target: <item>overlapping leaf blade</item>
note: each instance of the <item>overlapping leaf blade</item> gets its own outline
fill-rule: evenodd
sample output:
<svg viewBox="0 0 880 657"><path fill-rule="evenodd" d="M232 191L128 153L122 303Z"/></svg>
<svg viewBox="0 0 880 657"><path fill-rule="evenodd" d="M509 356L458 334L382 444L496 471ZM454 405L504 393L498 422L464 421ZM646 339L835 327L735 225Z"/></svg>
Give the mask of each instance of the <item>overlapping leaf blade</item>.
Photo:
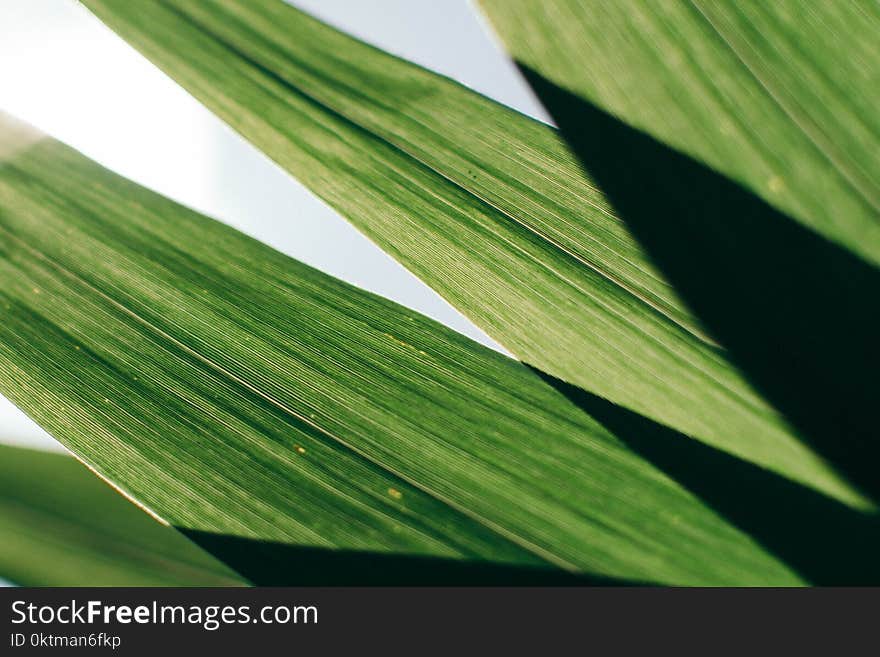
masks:
<svg viewBox="0 0 880 657"><path fill-rule="evenodd" d="M880 122L874 109L880 101L880 49L876 37L880 24L880 10L872 3L825 3L813 5L792 0L770 3L734 3L703 0L652 3L567 0L533 3L526 0L479 0L517 61L553 82L730 177L792 217L875 264L880 264L880 164L875 154L880 146Z"/></svg>
<svg viewBox="0 0 880 657"><path fill-rule="evenodd" d="M185 531L284 544L567 570L623 580L680 583L793 583L800 578L756 541L624 444L646 425L618 433L609 429L618 410L608 405L601 423L531 370L403 308L321 274L229 229L111 174L62 145L5 120L4 159L0 169L0 390L110 481L167 522Z"/></svg>
<svg viewBox="0 0 880 657"><path fill-rule="evenodd" d="M880 452L874 426L880 351L873 300L880 296L880 171L875 153L880 142L880 124L873 108L880 99L880 60L876 36L880 18L877 7L852 3L727 3L721 2L615 3L563 0L536 3L484 1L484 5L519 64L587 170L663 272L762 395L796 427L799 435L874 500L880 499L880 479L875 475Z"/></svg>
<svg viewBox="0 0 880 657"><path fill-rule="evenodd" d="M699 337L701 330L617 220L550 129L487 100L451 82L354 41L279 2L130 3L107 0L86 0L84 4L245 136L313 190L525 362L713 445L859 506L866 501L800 440L800 436L732 368L719 350Z"/></svg>
<svg viewBox="0 0 880 657"><path fill-rule="evenodd" d="M69 456L0 445L0 555L0 574L18 585L31 586L235 586L243 583L239 577L170 528L162 526L127 501Z"/></svg>

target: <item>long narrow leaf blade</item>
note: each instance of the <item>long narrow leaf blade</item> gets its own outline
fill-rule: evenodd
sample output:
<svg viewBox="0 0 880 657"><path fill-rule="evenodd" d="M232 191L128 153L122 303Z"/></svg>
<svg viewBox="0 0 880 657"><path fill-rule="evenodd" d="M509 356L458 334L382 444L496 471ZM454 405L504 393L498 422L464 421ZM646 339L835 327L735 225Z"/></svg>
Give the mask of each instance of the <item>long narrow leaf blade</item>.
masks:
<svg viewBox="0 0 880 657"><path fill-rule="evenodd" d="M235 586L244 583L238 576L172 529L161 525L127 501L69 456L0 445L0 571L1 576L19 585L30 586Z"/></svg>
<svg viewBox="0 0 880 657"><path fill-rule="evenodd" d="M654 430L649 421L610 430L627 413L600 400L562 393L532 370L393 303L348 286L112 174L65 147L6 120L4 127L6 156L0 172L0 391L115 485L170 524L185 531L284 544L567 570L623 580L675 583L794 583L802 578L739 527L749 525L746 517L733 522L626 446ZM584 412L591 405L602 411L601 422Z"/></svg>
<svg viewBox="0 0 880 657"><path fill-rule="evenodd" d="M795 426L799 435L873 499L880 499L880 480L875 474L880 455L875 416L880 349L872 306L880 294L880 223L878 151L880 128L874 107L880 99L880 65L876 35L880 17L875 5L788 2L758 3L610 3L555 0L540 3L488 2L484 3L521 67L589 173L671 282L761 394Z"/></svg>
<svg viewBox="0 0 880 657"><path fill-rule="evenodd" d="M122 2L114 0L87 0L83 3L214 111L304 183L526 363L705 442L858 506L868 502L801 441L801 436L751 388L717 348L698 337L700 329L582 173L553 130L490 101L454 83L346 37L281 2Z"/></svg>
<svg viewBox="0 0 880 657"><path fill-rule="evenodd" d="M479 0L518 62L559 85L744 185L772 205L874 264L880 264L880 165L880 120L875 109L880 101L880 49L876 35L880 32L880 11L875 3L803 3L795 0L767 3L742 3L695 0L691 2L603 2L592 0L557 0L535 3L525 0Z"/></svg>

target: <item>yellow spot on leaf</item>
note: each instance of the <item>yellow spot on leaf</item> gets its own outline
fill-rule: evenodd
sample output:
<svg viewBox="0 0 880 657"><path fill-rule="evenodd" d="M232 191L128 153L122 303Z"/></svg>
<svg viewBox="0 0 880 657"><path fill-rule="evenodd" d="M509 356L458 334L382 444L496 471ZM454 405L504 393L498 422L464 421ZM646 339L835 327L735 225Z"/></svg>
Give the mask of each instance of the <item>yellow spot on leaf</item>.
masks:
<svg viewBox="0 0 880 657"><path fill-rule="evenodd" d="M389 488L387 492L393 498L397 500L398 500L402 499L403 495L400 491L394 488Z"/></svg>
<svg viewBox="0 0 880 657"><path fill-rule="evenodd" d="M295 448L296 452L300 454L301 455L305 454L306 452L305 448L299 445L296 445Z"/></svg>
<svg viewBox="0 0 880 657"><path fill-rule="evenodd" d="M418 349L412 345L393 336L393 335L386 333L382 334L397 343L403 346L417 351L421 354L427 356L427 354L423 351Z"/></svg>

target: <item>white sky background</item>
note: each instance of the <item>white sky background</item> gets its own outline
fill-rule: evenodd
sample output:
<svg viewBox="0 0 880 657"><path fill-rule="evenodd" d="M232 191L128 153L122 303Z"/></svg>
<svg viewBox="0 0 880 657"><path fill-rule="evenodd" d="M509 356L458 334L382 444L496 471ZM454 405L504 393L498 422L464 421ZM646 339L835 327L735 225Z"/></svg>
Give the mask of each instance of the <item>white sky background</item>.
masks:
<svg viewBox="0 0 880 657"><path fill-rule="evenodd" d="M400 302L488 345L499 347L431 290L357 232L350 225L208 111L72 0L0 0L0 107L60 139L105 166L178 201L225 222L298 259L349 282ZM451 77L499 101L545 121L549 119L468 0L292 0L294 4L330 23L379 47ZM0 441L50 448L61 447L4 398L0 397Z"/></svg>

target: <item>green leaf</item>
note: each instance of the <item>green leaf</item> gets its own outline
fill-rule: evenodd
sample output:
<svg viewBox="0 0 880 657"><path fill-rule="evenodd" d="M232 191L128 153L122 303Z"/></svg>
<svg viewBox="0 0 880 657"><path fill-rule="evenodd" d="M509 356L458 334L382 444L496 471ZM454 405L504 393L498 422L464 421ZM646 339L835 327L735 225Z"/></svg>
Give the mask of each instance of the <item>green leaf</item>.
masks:
<svg viewBox="0 0 880 657"><path fill-rule="evenodd" d="M280 2L125 2L110 0L87 0L83 3L182 85L526 363L686 434L857 506L871 504L835 472L727 361L724 353L700 336L702 331L567 152L552 129L486 99L450 81L349 38Z"/></svg>
<svg viewBox="0 0 880 657"><path fill-rule="evenodd" d="M880 294L877 147L880 143L880 127L874 107L880 99L880 69L876 36L880 15L876 6L862 8L852 3L824 3L818 8L799 2L749 3L611 3L559 1L528 3L487 0L484 4L519 64L593 179L669 280L765 398L795 426L799 435L867 494L880 500L880 480L876 475L880 446L876 438L876 373L880 368L880 343L869 306Z"/></svg>
<svg viewBox="0 0 880 657"><path fill-rule="evenodd" d="M749 516L736 506L764 493L761 470L748 465L753 488L741 498L718 494L721 472L682 485L663 473L665 445L700 446L629 412L556 381L395 304L328 277L245 236L118 177L62 145L4 119L0 177L0 391L121 490L168 523L213 546L203 535L270 544L354 551L580 573L637 582L791 584L816 576L798 555L811 547L796 530L781 544L772 534L785 520ZM794 519L797 509L811 509L810 528L818 516L814 493L795 485L793 496L771 496L768 509L783 501ZM253 550L251 567L259 567L262 551ZM740 488L744 475L735 469L732 484Z"/></svg>
<svg viewBox="0 0 880 657"><path fill-rule="evenodd" d="M880 10L875 3L804 3L797 0L740 3L703 0L657 3L557 0L535 3L525 0L479 0L518 63L539 72L551 82L583 98L740 183L793 218L875 264L880 264L880 159L880 118L875 110L880 100L880 48L876 37L880 28Z"/></svg>
<svg viewBox="0 0 880 657"><path fill-rule="evenodd" d="M160 525L100 481L69 456L0 445L0 533L4 537L0 547L0 574L19 585L30 586L235 586L243 583L239 577L172 529Z"/></svg>

